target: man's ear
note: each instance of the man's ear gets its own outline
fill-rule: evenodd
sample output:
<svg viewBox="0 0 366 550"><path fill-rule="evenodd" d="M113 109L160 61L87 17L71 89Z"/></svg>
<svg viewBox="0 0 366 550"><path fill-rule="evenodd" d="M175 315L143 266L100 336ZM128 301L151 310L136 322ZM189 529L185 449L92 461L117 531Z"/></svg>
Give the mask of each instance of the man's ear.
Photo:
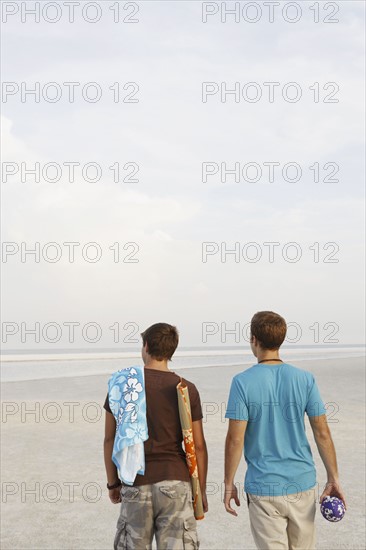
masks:
<svg viewBox="0 0 366 550"><path fill-rule="evenodd" d="M261 348L261 345L257 337L255 336L253 336L253 340L252 342L255 347L257 347Z"/></svg>

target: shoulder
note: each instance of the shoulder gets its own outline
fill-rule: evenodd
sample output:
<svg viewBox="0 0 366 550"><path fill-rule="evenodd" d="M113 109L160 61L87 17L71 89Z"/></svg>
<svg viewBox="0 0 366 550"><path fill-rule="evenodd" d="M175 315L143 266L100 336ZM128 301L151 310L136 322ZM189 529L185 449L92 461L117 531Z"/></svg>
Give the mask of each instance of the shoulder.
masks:
<svg viewBox="0 0 366 550"><path fill-rule="evenodd" d="M187 385L190 396L195 396L199 395L199 392L195 384L184 377L182 375L181 379L182 378L186 384Z"/></svg>
<svg viewBox="0 0 366 550"><path fill-rule="evenodd" d="M310 379L314 378L314 376L311 372L304 369L302 369L293 365L289 363L286 363L287 370L297 376L306 378Z"/></svg>
<svg viewBox="0 0 366 550"><path fill-rule="evenodd" d="M244 383L248 381L254 377L256 377L260 375L260 371L257 367L257 365L252 365L252 366L240 372L235 375L234 376L232 380L235 383L240 384Z"/></svg>
<svg viewBox="0 0 366 550"><path fill-rule="evenodd" d="M248 388L248 386L256 375L256 370L253 366L243 371L236 374L232 379L231 387L231 391L245 391L245 388Z"/></svg>
<svg viewBox="0 0 366 550"><path fill-rule="evenodd" d="M195 384L190 381L186 380L185 381L188 387L189 391L189 392L198 393L199 393L197 388Z"/></svg>
<svg viewBox="0 0 366 550"><path fill-rule="evenodd" d="M302 369L291 364L286 363L286 369L288 373L293 379L298 380L309 385L310 385L314 384L315 380L314 374L311 372L304 369Z"/></svg>
<svg viewBox="0 0 366 550"><path fill-rule="evenodd" d="M144 368L138 365L137 366L133 366L120 369L112 373L110 377L108 382L109 386L115 383L119 383L123 382L128 378L135 377L139 379L142 379L144 375Z"/></svg>

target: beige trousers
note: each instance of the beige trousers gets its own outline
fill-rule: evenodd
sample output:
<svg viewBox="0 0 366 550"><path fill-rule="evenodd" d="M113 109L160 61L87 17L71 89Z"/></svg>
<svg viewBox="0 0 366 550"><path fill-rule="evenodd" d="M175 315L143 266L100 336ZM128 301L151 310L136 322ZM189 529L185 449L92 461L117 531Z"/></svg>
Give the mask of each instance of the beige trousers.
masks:
<svg viewBox="0 0 366 550"><path fill-rule="evenodd" d="M317 498L315 487L310 490L286 496L260 496L247 494L250 521L252 534L256 545L259 550L315 550L315 514Z"/></svg>

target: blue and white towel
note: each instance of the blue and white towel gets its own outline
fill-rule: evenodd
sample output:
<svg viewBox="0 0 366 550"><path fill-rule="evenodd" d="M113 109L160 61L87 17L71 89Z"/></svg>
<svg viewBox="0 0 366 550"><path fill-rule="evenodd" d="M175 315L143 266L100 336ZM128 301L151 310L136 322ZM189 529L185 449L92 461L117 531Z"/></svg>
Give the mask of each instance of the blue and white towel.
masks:
<svg viewBox="0 0 366 550"><path fill-rule="evenodd" d="M112 374L108 382L108 390L109 404L116 421L116 430L112 458L119 471L120 478L125 484L132 485L137 474L143 475L145 471L144 441L148 439L148 433L146 415L146 398L144 380L144 369L138 366L122 369Z"/></svg>

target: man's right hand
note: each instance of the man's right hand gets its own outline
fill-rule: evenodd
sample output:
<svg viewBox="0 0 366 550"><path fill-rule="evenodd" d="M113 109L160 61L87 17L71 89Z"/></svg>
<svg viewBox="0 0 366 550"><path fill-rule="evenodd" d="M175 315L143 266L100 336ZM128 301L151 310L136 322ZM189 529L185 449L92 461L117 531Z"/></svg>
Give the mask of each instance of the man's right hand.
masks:
<svg viewBox="0 0 366 550"><path fill-rule="evenodd" d="M234 499L235 504L240 507L240 500L239 500L237 488L233 482L231 485L225 485L225 490L224 503L226 511L232 515L236 516L238 515L236 511L231 507L231 500Z"/></svg>
<svg viewBox="0 0 366 550"><path fill-rule="evenodd" d="M327 483L321 496L320 497L319 502L321 503L325 497L329 496L332 497L336 497L343 501L346 510L348 508L347 507L344 494L342 489L341 488L339 483L334 481L335 482L327 482Z"/></svg>

